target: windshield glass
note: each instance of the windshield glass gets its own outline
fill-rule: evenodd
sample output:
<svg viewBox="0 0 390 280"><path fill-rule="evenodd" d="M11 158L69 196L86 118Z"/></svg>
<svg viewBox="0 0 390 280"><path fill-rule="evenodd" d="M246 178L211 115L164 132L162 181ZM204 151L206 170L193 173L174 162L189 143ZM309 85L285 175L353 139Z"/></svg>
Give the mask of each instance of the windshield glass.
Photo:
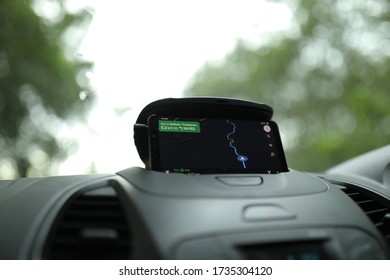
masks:
<svg viewBox="0 0 390 280"><path fill-rule="evenodd" d="M388 143L390 132L390 74L389 65L390 47L388 14L390 9L388 1L351 0L347 1L300 1L296 0L276 1L257 0L207 1L151 0L147 1L30 0L26 1L2 1L0 7L0 178L9 178L119 171L131 166L142 166L133 143L133 125L142 108L156 99L186 96L212 96L240 98L268 104L274 108L274 119L279 125L289 168L306 171L322 171L344 160Z"/></svg>

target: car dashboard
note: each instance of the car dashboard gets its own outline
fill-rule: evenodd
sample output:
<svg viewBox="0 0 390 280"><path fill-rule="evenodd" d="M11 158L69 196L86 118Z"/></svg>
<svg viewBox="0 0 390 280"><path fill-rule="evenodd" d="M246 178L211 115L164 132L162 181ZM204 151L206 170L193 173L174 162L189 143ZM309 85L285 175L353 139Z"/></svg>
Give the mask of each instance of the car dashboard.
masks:
<svg viewBox="0 0 390 280"><path fill-rule="evenodd" d="M390 240L390 145L339 165L322 174L316 174L292 170L275 174L254 173L238 174L189 174L162 172L140 167L132 167L113 174L96 174L39 178L27 178L0 181L0 259L172 259L198 260L223 259L319 260L326 259L388 259Z"/></svg>

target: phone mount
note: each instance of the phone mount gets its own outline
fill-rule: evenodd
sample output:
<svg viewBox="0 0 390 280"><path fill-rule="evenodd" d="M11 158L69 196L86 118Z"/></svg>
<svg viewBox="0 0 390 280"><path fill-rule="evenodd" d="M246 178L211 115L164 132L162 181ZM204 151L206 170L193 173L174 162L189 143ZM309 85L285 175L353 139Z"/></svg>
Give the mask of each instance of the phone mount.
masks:
<svg viewBox="0 0 390 280"><path fill-rule="evenodd" d="M156 115L171 116L194 117L206 116L210 118L231 118L248 119L271 120L273 113L273 109L267 105L243 100L226 98L202 97L189 97L187 98L168 98L155 101L147 105L140 113L134 126L134 140L138 153L146 168L150 169L149 158L148 135L148 128L147 124L149 116Z"/></svg>

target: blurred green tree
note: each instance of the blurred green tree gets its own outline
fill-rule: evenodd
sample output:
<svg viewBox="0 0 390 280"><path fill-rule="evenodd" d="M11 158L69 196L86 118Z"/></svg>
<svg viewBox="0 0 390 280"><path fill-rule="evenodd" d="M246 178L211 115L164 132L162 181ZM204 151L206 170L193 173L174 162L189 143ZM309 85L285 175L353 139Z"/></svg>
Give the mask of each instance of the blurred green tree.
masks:
<svg viewBox="0 0 390 280"><path fill-rule="evenodd" d="M65 6L65 1L35 0L25 1L0 1L0 177L10 177L26 176L30 173L41 175L48 175L52 159L65 157L69 148L56 135L66 119L72 117L82 119L93 98L88 80L85 75L92 65L81 58L73 55L81 37L75 31L87 28L90 18L90 14L86 9L75 12L68 12Z"/></svg>
<svg viewBox="0 0 390 280"><path fill-rule="evenodd" d="M269 104L275 109L275 119L279 124L283 137L288 162L291 168L312 171L320 171L358 154L389 143L390 135L390 5L387 1L353 0L338 1L334 0L302 1L287 1L293 14L293 19L290 29L276 33L268 43L255 47L243 41L239 41L235 49L221 64L206 64L196 75L185 91L185 95L189 95L237 97Z"/></svg>

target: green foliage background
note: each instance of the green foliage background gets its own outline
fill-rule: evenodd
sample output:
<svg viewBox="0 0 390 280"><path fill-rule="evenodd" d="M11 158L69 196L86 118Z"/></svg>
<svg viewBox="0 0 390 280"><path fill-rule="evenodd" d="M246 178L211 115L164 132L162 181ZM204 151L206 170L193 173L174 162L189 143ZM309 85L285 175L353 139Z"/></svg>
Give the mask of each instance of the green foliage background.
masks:
<svg viewBox="0 0 390 280"><path fill-rule="evenodd" d="M16 1L6 0L0 2L0 177L4 177L4 166L8 166L8 173L13 170L14 176L41 175L49 175L53 159L65 158L70 147L55 135L63 123L69 117L82 119L92 100L88 82L85 77L85 73L92 67L91 63L83 61L80 57L70 56L72 46L75 47L75 42L65 42L65 36L71 34L70 28L77 26L86 26L90 18L89 13L84 10L77 13L67 12L64 5L65 1L59 1L51 2L57 12L55 17L49 17L39 16L33 9L33 5L38 5L40 1Z"/></svg>
<svg viewBox="0 0 390 280"><path fill-rule="evenodd" d="M313 171L320 171L349 158L377 147L389 144L390 134L390 3L386 0L287 0L278 2L288 3L293 13L293 21L289 30L266 35L261 46L254 46L245 41L238 42L235 50L219 63L209 63L199 70L185 91L186 96L220 96L241 98L269 104L275 109L274 118L278 123L283 136L288 161L290 168ZM54 162L65 158L74 147L75 142L63 139L58 134L65 122L71 119L82 120L93 100L89 83L85 75L93 65L75 54L80 38L74 35L75 30L85 30L91 18L90 13L84 9L76 13L66 10L66 0L35 0L17 1L6 0L0 2L0 178L4 178L13 169L13 177L51 175ZM39 13L38 3L49 2L57 13L48 17Z"/></svg>
<svg viewBox="0 0 390 280"><path fill-rule="evenodd" d="M390 4L386 1L348 0L343 1L327 0L303 0L299 1L286 1L295 15L291 29L274 35L264 44L258 47L254 47L244 41L239 42L233 52L229 54L223 62L216 64L209 63L198 72L184 93L189 96L213 96L236 97L266 103L274 108L274 118L278 123L283 136L288 163L291 168L312 171L322 171L342 161L377 147L389 144L390 131Z"/></svg>

